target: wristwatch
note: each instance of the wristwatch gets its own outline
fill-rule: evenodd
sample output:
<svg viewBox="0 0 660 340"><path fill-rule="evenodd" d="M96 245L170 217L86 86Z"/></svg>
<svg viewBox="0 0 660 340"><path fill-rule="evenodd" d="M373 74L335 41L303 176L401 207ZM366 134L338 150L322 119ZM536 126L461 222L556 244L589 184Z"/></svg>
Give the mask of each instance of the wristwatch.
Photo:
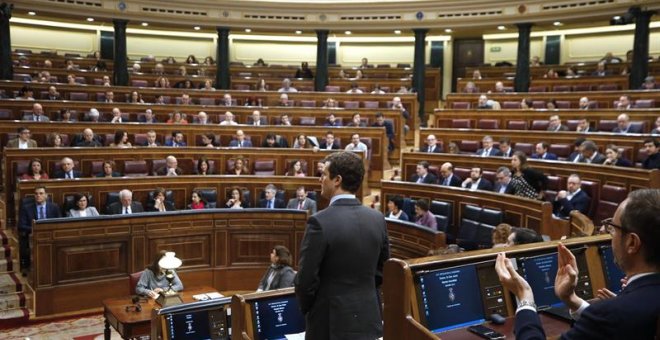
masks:
<svg viewBox="0 0 660 340"><path fill-rule="evenodd" d="M519 302L518 300L517 308L520 309L521 307L528 306L534 308L536 311L537 307L534 301L524 300L520 300Z"/></svg>

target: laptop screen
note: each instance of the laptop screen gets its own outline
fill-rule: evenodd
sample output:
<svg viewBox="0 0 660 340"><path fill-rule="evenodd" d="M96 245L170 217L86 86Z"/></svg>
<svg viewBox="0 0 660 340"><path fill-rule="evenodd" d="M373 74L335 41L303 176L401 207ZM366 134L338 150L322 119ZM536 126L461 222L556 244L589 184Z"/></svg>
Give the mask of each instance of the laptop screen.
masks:
<svg viewBox="0 0 660 340"><path fill-rule="evenodd" d="M294 294L259 299L252 302L252 311L254 319L255 334L258 339L263 340L286 339L286 335L300 333L305 331L305 320L299 308L298 302Z"/></svg>

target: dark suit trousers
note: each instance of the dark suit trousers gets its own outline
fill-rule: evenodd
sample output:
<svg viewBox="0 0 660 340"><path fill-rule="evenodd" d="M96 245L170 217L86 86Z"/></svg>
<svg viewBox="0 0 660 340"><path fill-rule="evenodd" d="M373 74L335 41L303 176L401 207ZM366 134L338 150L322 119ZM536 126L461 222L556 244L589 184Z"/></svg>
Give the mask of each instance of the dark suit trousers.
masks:
<svg viewBox="0 0 660 340"><path fill-rule="evenodd" d="M30 241L30 232L23 230L19 230L19 244L20 266L21 269L29 269L31 265Z"/></svg>

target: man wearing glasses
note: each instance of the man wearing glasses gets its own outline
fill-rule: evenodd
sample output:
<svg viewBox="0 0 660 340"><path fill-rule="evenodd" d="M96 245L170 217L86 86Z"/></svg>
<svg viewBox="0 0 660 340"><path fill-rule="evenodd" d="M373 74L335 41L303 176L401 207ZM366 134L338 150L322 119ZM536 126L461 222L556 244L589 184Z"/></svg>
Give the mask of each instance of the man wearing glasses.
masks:
<svg viewBox="0 0 660 340"><path fill-rule="evenodd" d="M7 142L7 148L17 148L22 149L35 148L38 146L36 141L30 138L31 134L30 130L26 127L19 127L17 131L18 135L17 138L12 139Z"/></svg>
<svg viewBox="0 0 660 340"><path fill-rule="evenodd" d="M660 204L660 189L642 189L632 192L626 200L620 204L613 218L602 221L610 235L615 261L628 278L626 286L618 296L590 304L577 296L575 290L579 273L575 257L563 244L558 244L558 269L555 281L555 293L570 309L572 315L576 322L568 332L562 335L561 339L654 339L660 311L660 218L658 211ZM495 267L501 283L518 298L518 307L516 312L515 333L517 339L535 339L546 338L537 312L533 294L529 285L515 270L502 252L497 258Z"/></svg>

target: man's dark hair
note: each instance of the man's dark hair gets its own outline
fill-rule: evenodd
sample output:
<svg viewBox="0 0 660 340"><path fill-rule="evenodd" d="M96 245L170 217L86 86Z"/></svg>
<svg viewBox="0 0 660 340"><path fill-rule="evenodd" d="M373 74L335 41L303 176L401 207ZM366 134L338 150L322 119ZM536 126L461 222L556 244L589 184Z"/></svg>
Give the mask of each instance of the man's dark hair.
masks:
<svg viewBox="0 0 660 340"><path fill-rule="evenodd" d="M396 206L398 210L402 210L403 208L403 204L404 202L402 197L398 195L393 195L395 196L390 196L388 200L389 201L393 202L395 206Z"/></svg>
<svg viewBox="0 0 660 340"><path fill-rule="evenodd" d="M427 199L419 199L415 201L415 206L419 207L421 209L426 212L429 210L429 203Z"/></svg>
<svg viewBox="0 0 660 340"><path fill-rule="evenodd" d="M527 228L513 228L513 232L515 235L513 241L515 245L534 243L539 242L543 242L542 237L535 231L531 229Z"/></svg>
<svg viewBox="0 0 660 340"><path fill-rule="evenodd" d="M358 115L360 115L360 113L359 112L355 112L352 114L352 118L354 118Z"/></svg>
<svg viewBox="0 0 660 340"><path fill-rule="evenodd" d="M331 180L338 176L342 177L341 186L342 189L351 193L356 193L362 183L365 171L362 158L351 152L337 152L329 155L324 159L324 163L330 163L326 165Z"/></svg>
<svg viewBox="0 0 660 340"><path fill-rule="evenodd" d="M499 144L504 144L511 145L511 142L509 137L502 137L499 142Z"/></svg>
<svg viewBox="0 0 660 340"><path fill-rule="evenodd" d="M289 249L284 246L280 245L276 245L273 249L275 251L276 257L277 255L279 259L277 262L278 265L285 266L290 266L291 264L291 254L289 250Z"/></svg>
<svg viewBox="0 0 660 340"><path fill-rule="evenodd" d="M419 165L426 169L427 170L428 170L430 165L428 161L421 161L417 164Z"/></svg>
<svg viewBox="0 0 660 340"><path fill-rule="evenodd" d="M581 146L586 150L597 152L598 148L594 142L589 140L587 140L583 142Z"/></svg>
<svg viewBox="0 0 660 340"><path fill-rule="evenodd" d="M20 134L26 130L28 130L30 129L24 126L22 126L18 128L17 131Z"/></svg>
<svg viewBox="0 0 660 340"><path fill-rule="evenodd" d="M379 118L384 117L383 113L381 112L377 112L375 115L376 118Z"/></svg>
<svg viewBox="0 0 660 340"><path fill-rule="evenodd" d="M542 144L541 145L544 150L548 150L550 145L548 142L542 141L538 144Z"/></svg>
<svg viewBox="0 0 660 340"><path fill-rule="evenodd" d="M574 142L575 143L573 143L575 147L578 147L582 145L586 140L585 138L579 137L581 138L577 138Z"/></svg>
<svg viewBox="0 0 660 340"><path fill-rule="evenodd" d="M657 140L652 138L647 138L649 139L644 140L643 144L652 143L656 146L654 147L660 147L660 141Z"/></svg>
<svg viewBox="0 0 660 340"><path fill-rule="evenodd" d="M660 205L660 189L640 189L632 192L628 197L628 201L621 215L621 225L625 231L631 232L637 234L643 245L642 250L643 255L646 262L651 265L660 266L660 247L657 246L660 244L660 216L657 209Z"/></svg>
<svg viewBox="0 0 660 340"><path fill-rule="evenodd" d="M177 130L176 130L172 132L171 135L172 137L176 137L176 135L182 133L181 131Z"/></svg>

